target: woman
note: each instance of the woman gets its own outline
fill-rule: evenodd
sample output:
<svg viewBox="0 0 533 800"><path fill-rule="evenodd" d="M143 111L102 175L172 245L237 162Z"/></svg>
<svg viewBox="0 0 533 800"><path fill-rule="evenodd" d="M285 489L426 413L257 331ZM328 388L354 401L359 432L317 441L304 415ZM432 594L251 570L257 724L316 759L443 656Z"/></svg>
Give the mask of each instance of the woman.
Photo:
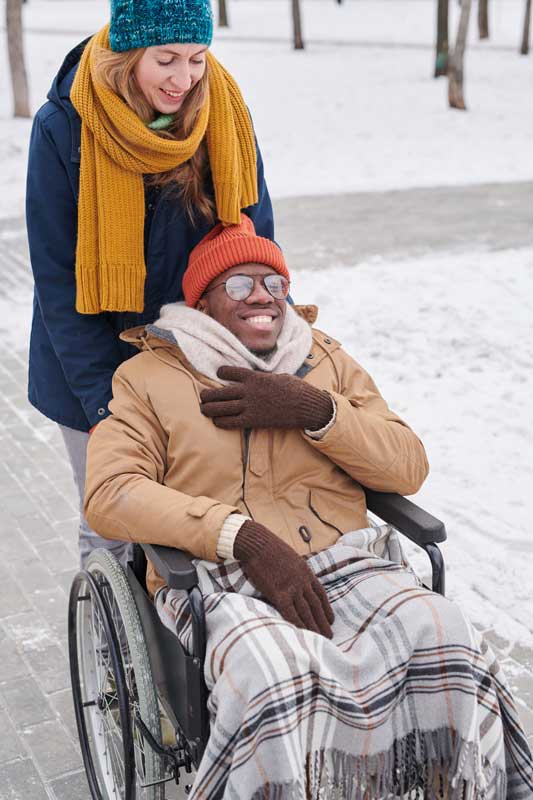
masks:
<svg viewBox="0 0 533 800"><path fill-rule="evenodd" d="M272 209L250 119L238 86L208 50L212 37L212 17L209 0L152 0L142 3L114 0L110 24L68 54L49 92L48 100L35 117L30 145L27 190L27 224L35 288L29 371L29 401L60 426L81 498L85 476L85 454L89 431L108 414L112 375L118 365L133 354L133 349L117 338L121 330L156 320L161 305L179 299L188 254L217 219L226 224L237 222L244 207L262 236L273 239ZM124 559L127 544L107 542L95 534L81 516L80 551L82 565L93 548L104 545Z"/></svg>

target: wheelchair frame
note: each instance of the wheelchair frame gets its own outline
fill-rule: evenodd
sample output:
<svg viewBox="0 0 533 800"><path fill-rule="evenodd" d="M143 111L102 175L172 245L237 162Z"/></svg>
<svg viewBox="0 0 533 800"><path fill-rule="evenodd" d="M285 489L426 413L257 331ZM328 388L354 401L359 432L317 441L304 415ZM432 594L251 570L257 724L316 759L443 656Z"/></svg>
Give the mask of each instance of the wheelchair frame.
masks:
<svg viewBox="0 0 533 800"><path fill-rule="evenodd" d="M105 625L114 674L117 678L117 693L120 706L120 726L125 756L124 768L125 776L124 800L135 798L133 747L133 739L141 734L143 741L166 765L165 772L171 776L145 786L155 786L173 779L178 783L181 769L198 768L209 737L209 723L207 705L208 693L204 678L204 661L206 649L206 625L203 600L198 584L198 577L191 555L173 548L155 545L135 545L133 560L128 563L125 572L144 638L156 696L174 731L176 745L164 745L153 737L131 696L127 704L128 688L124 686L124 672L120 658L120 634L113 622L113 611L106 600L106 592L88 571L81 571L74 579L69 606L69 645L74 703L81 746L92 797L101 800L92 757L88 750L84 707L100 705L102 691L94 698L83 698L80 686L80 670L78 660L77 622L82 604L92 595ZM425 551L430 559L432 570L432 590L444 595L445 585L445 567L438 545L447 539L444 524L403 496L365 489L368 510L384 522L388 523ZM147 557L169 587L187 591L192 623L192 653L186 651L175 634L163 625L145 586ZM158 798L164 795L162 785L153 796Z"/></svg>

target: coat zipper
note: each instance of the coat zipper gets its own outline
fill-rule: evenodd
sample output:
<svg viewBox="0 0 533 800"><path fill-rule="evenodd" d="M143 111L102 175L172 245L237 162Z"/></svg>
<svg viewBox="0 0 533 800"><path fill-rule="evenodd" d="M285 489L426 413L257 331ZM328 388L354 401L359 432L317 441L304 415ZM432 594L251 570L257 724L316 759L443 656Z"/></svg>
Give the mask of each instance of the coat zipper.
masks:
<svg viewBox="0 0 533 800"><path fill-rule="evenodd" d="M245 428L243 431L243 445L244 443L243 452L243 503L251 519L253 519L253 516L250 511L246 502L245 496L246 492L246 476L248 463L249 453L249 444L251 433L251 429Z"/></svg>

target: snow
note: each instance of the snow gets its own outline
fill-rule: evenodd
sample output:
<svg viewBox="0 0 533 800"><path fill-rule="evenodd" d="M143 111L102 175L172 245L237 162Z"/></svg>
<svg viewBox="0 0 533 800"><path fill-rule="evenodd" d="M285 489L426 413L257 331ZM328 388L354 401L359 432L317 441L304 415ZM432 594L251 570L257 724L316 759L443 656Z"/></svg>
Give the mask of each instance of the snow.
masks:
<svg viewBox="0 0 533 800"><path fill-rule="evenodd" d="M533 87L532 58L520 57L517 52L523 9L522 0L493 4L491 41L476 44L475 8L472 14L470 34L474 46L466 54L466 98L470 108L466 113L449 110L446 103L447 81L433 79L434 4L425 0L345 0L341 6L331 0L303 0L304 31L309 45L304 53L290 49L289 0L230 0L231 29L217 32L212 50L238 79L250 108L264 157L270 189L274 197L426 186L532 179L533 175L530 135L533 125L533 106L529 101ZM30 0L24 7L25 39L33 109L43 103L50 83L68 49L104 24L109 4L103 0L76 0L75 4L56 0ZM0 64L0 158L4 167L0 176L0 216L14 216L23 212L24 187L19 175L24 173L30 122L12 121L7 63ZM3 47L1 61L8 61Z"/></svg>
<svg viewBox="0 0 533 800"><path fill-rule="evenodd" d="M433 472L416 500L446 523L450 539L444 547L448 573L448 592L481 627L492 627L505 639L533 646L533 597L530 573L533 544L530 534L533 433L533 249L491 252L473 251L332 267L327 272L299 271L293 275L293 294L300 300L320 305L319 326L338 339L372 374L390 405L412 425L426 445ZM523 0L491 3L491 41L477 44L474 7L466 65L466 114L447 109L445 80L433 81L434 3L423 0L345 0L341 7L331 0L302 0L307 51L296 53L290 48L289 0L230 0L231 29L217 33L213 51L238 79L251 110L264 157L268 182L274 197L507 181L533 180L531 138L533 107L531 101L533 57L518 56ZM103 0L30 0L24 7L25 39L33 109L39 108L66 51L105 22L109 4ZM5 46L0 53L0 218L17 218L23 213L25 164L31 121L12 120ZM3 279L14 283L0 299L0 328L14 346L25 346L31 310L31 283L18 264L1 264ZM0 237L6 242L12 233L0 225Z"/></svg>
<svg viewBox="0 0 533 800"><path fill-rule="evenodd" d="M531 488L533 484L533 283L533 248L514 251L432 255L388 263L379 261L319 271L299 271L292 275L292 291L299 302L315 302L320 308L317 326L334 337L370 372L390 406L411 425L426 446L432 472L415 501L446 524L450 540L443 546L448 574L448 593L481 627L494 627L503 637L533 646L533 626Z"/></svg>

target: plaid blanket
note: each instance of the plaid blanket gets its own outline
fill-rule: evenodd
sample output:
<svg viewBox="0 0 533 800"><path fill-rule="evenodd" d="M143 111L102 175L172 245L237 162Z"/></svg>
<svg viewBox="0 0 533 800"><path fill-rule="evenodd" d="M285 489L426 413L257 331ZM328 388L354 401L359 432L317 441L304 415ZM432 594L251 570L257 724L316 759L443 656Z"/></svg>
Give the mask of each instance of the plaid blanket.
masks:
<svg viewBox="0 0 533 800"><path fill-rule="evenodd" d="M403 558L396 533L387 525L344 534L335 545L307 560L325 587L335 615L333 640L293 627L259 596L236 562L195 562L205 603L208 636L204 675L209 689L211 735L190 795L193 800L374 800L403 795L451 800L531 800L533 796L533 761L510 693L493 653L455 604L425 589ZM192 632L185 593L163 588L155 601L162 620L190 650Z"/></svg>

